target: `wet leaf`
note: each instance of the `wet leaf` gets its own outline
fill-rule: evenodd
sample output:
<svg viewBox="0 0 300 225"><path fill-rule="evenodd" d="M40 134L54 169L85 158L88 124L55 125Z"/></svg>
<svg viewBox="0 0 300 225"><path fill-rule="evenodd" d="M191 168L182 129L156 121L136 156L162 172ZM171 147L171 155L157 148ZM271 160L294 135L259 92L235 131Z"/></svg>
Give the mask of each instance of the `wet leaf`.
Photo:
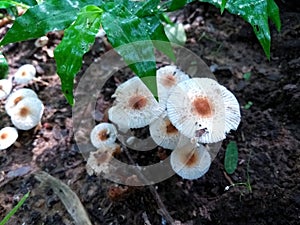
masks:
<svg viewBox="0 0 300 225"><path fill-rule="evenodd" d="M231 174L236 170L238 161L238 150L237 145L235 141L230 141L228 145L227 146L225 154L225 159L224 163L225 171L229 174Z"/></svg>
<svg viewBox="0 0 300 225"><path fill-rule="evenodd" d="M270 58L270 45L271 39L268 21L269 18L274 22L279 32L281 25L278 7L274 1L275 0L262 0L258 1L244 0L227 0L227 1L224 7L231 13L237 15L241 16L245 21L249 22L252 26L255 34L263 48L266 55L269 60ZM222 5L224 5L224 0L199 0L201 1L210 3L222 9Z"/></svg>
<svg viewBox="0 0 300 225"><path fill-rule="evenodd" d="M73 104L73 81L75 76L81 68L82 64L82 58L84 54L88 51L95 40L95 37L100 27L101 15L103 11L99 8L95 6L85 6L80 12L76 20L70 27L65 30L64 38L54 51L54 54L57 66L57 72L61 80L62 84L62 90L67 99L70 104Z"/></svg>
<svg viewBox="0 0 300 225"><path fill-rule="evenodd" d="M28 6L32 6L37 5L37 1L35 0L15 0L13 1L18 2L24 4Z"/></svg>
<svg viewBox="0 0 300 225"><path fill-rule="evenodd" d="M150 35L147 31L149 28L147 24L129 11L127 8L121 5L110 5L109 9L107 8L105 13L103 13L102 20L102 24L103 28L106 32L109 40L112 45L115 49L123 58L127 64L140 78L147 77L155 77L156 73L156 65L154 51L154 47L151 41ZM146 84L147 86L156 97L157 95L156 84Z"/></svg>
<svg viewBox="0 0 300 225"><path fill-rule="evenodd" d="M21 16L16 19L11 28L6 34L3 39L0 43L0 45L4 45L10 43L41 37L50 31L62 30L68 27L75 20L80 9L81 8L87 5L98 5L102 2L99 0L63 1L51 0L47 0L40 4L31 7Z"/></svg>

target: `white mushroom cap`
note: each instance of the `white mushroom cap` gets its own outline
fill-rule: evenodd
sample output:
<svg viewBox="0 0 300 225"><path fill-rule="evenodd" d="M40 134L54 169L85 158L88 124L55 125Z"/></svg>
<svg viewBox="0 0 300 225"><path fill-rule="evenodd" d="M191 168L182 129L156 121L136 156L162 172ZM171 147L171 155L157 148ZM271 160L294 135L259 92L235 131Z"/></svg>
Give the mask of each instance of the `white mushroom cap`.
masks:
<svg viewBox="0 0 300 225"><path fill-rule="evenodd" d="M36 40L34 43L34 45L38 48L42 47L48 44L49 38L47 36L43 36L37 39Z"/></svg>
<svg viewBox="0 0 300 225"><path fill-rule="evenodd" d="M156 76L157 84L157 89L158 93L159 103L161 107L166 108L167 100L172 89L175 86L182 81L189 79L189 76L180 70L175 66L173 65L168 65L170 66L161 67L161 68L157 70Z"/></svg>
<svg viewBox="0 0 300 225"><path fill-rule="evenodd" d="M171 150L175 149L177 145L180 138L184 138L183 136L171 122L167 116L160 116L159 118L152 122L149 126L150 134L155 143L164 148L171 149Z"/></svg>
<svg viewBox="0 0 300 225"><path fill-rule="evenodd" d="M21 66L14 75L14 79L17 84L26 84L28 83L35 77L36 73L36 69L33 65L29 64L24 64L26 65Z"/></svg>
<svg viewBox="0 0 300 225"><path fill-rule="evenodd" d="M15 127L22 130L28 130L36 126L40 122L44 110L44 106L42 102L37 98L27 97L29 98L25 98L18 103L13 109L11 115L11 120Z"/></svg>
<svg viewBox="0 0 300 225"><path fill-rule="evenodd" d="M140 128L149 125L153 121L164 111L160 108L158 103L150 91L141 80L137 77L133 77L119 86L112 97L115 97L115 105L109 109L108 113L109 115L109 119L116 124L117 124L119 129L126 130L130 128Z"/></svg>
<svg viewBox="0 0 300 225"><path fill-rule="evenodd" d="M175 149L171 154L170 161L172 169L180 176L185 179L190 179L190 180L199 178L205 174L208 171L211 164L211 157L207 150L204 146L200 144L198 145L190 143L186 143L186 144Z"/></svg>
<svg viewBox="0 0 300 225"><path fill-rule="evenodd" d="M106 146L112 145L115 143L117 136L117 131L116 127L112 124L108 123L100 123L93 128L90 134L90 138L92 143L94 147L99 148L103 146L108 145Z"/></svg>
<svg viewBox="0 0 300 225"><path fill-rule="evenodd" d="M16 129L17 128L11 127L6 127L0 130L0 150L1 150L5 149L9 147L16 141L18 137L18 133Z"/></svg>
<svg viewBox="0 0 300 225"><path fill-rule="evenodd" d="M12 89L12 81L8 79L1 79L0 82L0 99L3 99L7 97L10 93Z"/></svg>
<svg viewBox="0 0 300 225"><path fill-rule="evenodd" d="M227 133L232 129L237 129L240 122L240 111L239 104L233 94L224 87L220 85L214 80L207 78L194 78L183 81L173 88L172 92L168 100L167 107L167 113L173 125L184 135L190 138L197 138L199 142L206 143L213 143L225 139Z"/></svg>
<svg viewBox="0 0 300 225"><path fill-rule="evenodd" d="M11 115L11 113L13 109L22 99L30 97L38 98L37 94L32 90L31 89L23 88L16 91L9 95L9 97L8 97L5 105L5 109L8 115Z"/></svg>

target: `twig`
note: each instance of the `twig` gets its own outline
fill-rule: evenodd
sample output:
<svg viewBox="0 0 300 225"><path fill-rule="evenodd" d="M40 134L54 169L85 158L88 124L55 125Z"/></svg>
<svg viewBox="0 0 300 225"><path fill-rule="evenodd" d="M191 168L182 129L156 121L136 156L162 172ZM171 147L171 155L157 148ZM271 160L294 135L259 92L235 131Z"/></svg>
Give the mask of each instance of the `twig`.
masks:
<svg viewBox="0 0 300 225"><path fill-rule="evenodd" d="M158 193L153 185L149 185L150 192L151 192L155 199L159 208L159 210L163 217L165 217L166 221L170 224L173 224L174 222L174 220L166 208L160 197ZM136 164L132 158L126 146L123 146L124 151L127 156L129 160L132 164ZM138 170L137 169L140 178L146 183L150 183L148 181L142 173Z"/></svg>

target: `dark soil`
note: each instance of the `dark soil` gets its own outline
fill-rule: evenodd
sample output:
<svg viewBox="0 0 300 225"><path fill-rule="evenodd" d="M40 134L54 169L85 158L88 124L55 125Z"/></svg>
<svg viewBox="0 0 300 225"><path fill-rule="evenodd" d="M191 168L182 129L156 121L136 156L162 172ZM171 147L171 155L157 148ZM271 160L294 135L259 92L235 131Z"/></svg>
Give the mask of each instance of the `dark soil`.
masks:
<svg viewBox="0 0 300 225"><path fill-rule="evenodd" d="M242 106L242 121L237 131L230 133L224 142L208 173L198 180L189 181L174 176L154 186L167 210L178 224L264 225L268 224L293 225L300 224L300 134L299 130L300 100L299 78L300 74L300 14L297 7L280 2L281 11L282 29L279 34L271 24L272 41L271 60L268 61L250 26L239 18L226 13L221 17L219 11L211 6L201 3L192 4L174 15L174 20L184 23L188 37L186 47L201 57L213 71L219 82L233 92ZM77 194L88 213L93 224L139 224L166 224L153 193L149 187L127 188L119 186L101 177L89 176L86 171L84 158L79 151L73 137L72 122L72 111L61 92L59 79L55 72L55 62L50 53L61 39L60 33L49 33L49 44L41 49L34 50L34 40L6 46L3 51L9 62L11 75L21 64L32 63L37 67L39 77L43 82L35 82L28 86L35 90L45 105L45 110L40 127L34 130L19 132L18 142L8 149L0 152L0 219L4 217L26 192L30 191L30 196L22 207L8 223L12 225L21 224L38 224L53 225L74 224L73 220L53 190L48 187L42 187L34 177L35 171L44 171L66 183ZM230 140L236 141L239 149L239 164L237 170L230 176L224 173L224 154L226 146ZM85 57L84 70L98 57L110 48L102 39L97 39L96 44ZM99 100L99 117L105 119L104 110L113 102L107 97ZM163 154L170 154L160 149L147 154L147 160L155 161ZM11 124L1 103L1 128ZM233 183L245 183L248 179L252 190L244 185L233 187L226 191L225 187ZM243 73L251 72L251 80L244 80ZM1 27L0 32L2 38L8 27ZM107 91L113 93L115 79ZM254 103L250 109L243 108L250 101ZM127 79L129 73L125 72L123 78Z"/></svg>

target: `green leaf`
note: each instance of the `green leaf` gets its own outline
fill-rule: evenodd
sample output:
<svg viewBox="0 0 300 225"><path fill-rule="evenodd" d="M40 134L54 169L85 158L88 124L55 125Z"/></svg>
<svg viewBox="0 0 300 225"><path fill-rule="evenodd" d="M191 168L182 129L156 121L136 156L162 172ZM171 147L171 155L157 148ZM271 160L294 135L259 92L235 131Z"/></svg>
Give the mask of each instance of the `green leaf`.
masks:
<svg viewBox="0 0 300 225"><path fill-rule="evenodd" d="M110 8L106 8L106 12L102 15L102 24L103 28L106 32L108 38L110 42L115 49L123 58L128 65L140 78L147 77L155 77L156 73L156 65L154 51L154 47L151 41L150 35L148 33L149 28L147 24L129 11L126 7L119 5L110 5ZM155 96L157 96L156 84L146 83L147 86L153 94Z"/></svg>
<svg viewBox="0 0 300 225"><path fill-rule="evenodd" d="M277 30L280 31L281 29L281 22L280 18L279 9L275 2L273 1L275 0L267 0L268 4L268 14L271 20L275 25Z"/></svg>
<svg viewBox="0 0 300 225"><path fill-rule="evenodd" d="M168 2L169 5L167 11L174 11L179 9L186 5L189 2L186 0L173 0Z"/></svg>
<svg viewBox="0 0 300 225"><path fill-rule="evenodd" d="M231 174L236 170L238 161L238 150L237 145L235 141L230 141L228 145L227 146L225 154L225 159L224 163L225 171L229 174Z"/></svg>
<svg viewBox="0 0 300 225"><path fill-rule="evenodd" d="M162 52L166 55L173 61L175 62L176 60L172 47L166 34L164 30L164 27L157 16L153 16L151 17L142 18L145 22L145 23L149 25L148 33L150 36L151 40L153 40L153 44L157 50L161 51Z"/></svg>
<svg viewBox="0 0 300 225"><path fill-rule="evenodd" d="M281 26L278 7L274 1L275 0L262 0L258 1L240 0L227 0L225 7L230 13L241 16L245 21L249 22L252 26L257 38L262 46L265 53L268 59L270 59L270 45L271 39L268 21L269 17L274 23L279 31ZM199 0L201 1L210 3L222 9L222 4L225 0Z"/></svg>
<svg viewBox="0 0 300 225"><path fill-rule="evenodd" d="M225 9L226 4L228 0L222 0L221 5L221 13L222 15Z"/></svg>
<svg viewBox="0 0 300 225"><path fill-rule="evenodd" d="M3 54L0 51L0 79L1 79L5 78L8 72L9 68L7 61Z"/></svg>
<svg viewBox="0 0 300 225"><path fill-rule="evenodd" d="M246 81L250 80L251 76L251 72L247 72L243 74L243 77Z"/></svg>
<svg viewBox="0 0 300 225"><path fill-rule="evenodd" d="M1 222L0 220L0 225L2 225L6 224L9 220L17 211L24 203L29 196L30 192L27 192L18 203L4 218Z"/></svg>
<svg viewBox="0 0 300 225"><path fill-rule="evenodd" d="M37 1L35 0L14 0L14 2L18 2L24 4L28 6L32 6L37 5Z"/></svg>
<svg viewBox="0 0 300 225"><path fill-rule="evenodd" d="M167 36L170 42L180 45L184 45L187 39L185 31L183 25L181 23L177 23L172 25L169 24L165 25L164 29Z"/></svg>
<svg viewBox="0 0 300 225"><path fill-rule="evenodd" d="M18 11L16 7L13 3L11 3L8 1L1 1L0 4L0 9L5 9L8 15L10 15L12 17L17 17L18 15Z"/></svg>
<svg viewBox="0 0 300 225"><path fill-rule="evenodd" d="M31 7L21 16L16 19L11 29L7 33L4 38L0 43L0 45L4 45L10 43L41 37L50 31L63 30L69 26L75 20L80 9L81 8L87 5L98 5L102 2L98 0L65 1L49 0L37 5Z"/></svg>
<svg viewBox="0 0 300 225"><path fill-rule="evenodd" d="M68 28L65 31L64 37L60 44L55 48L54 54L57 66L57 72L61 80L62 86L62 90L68 101L72 106L73 102L73 86L74 78L77 73L80 69L82 65L82 58L84 54L88 51L95 40L95 37L100 28L101 16L103 10L95 6L85 6L80 12L75 22Z"/></svg>

